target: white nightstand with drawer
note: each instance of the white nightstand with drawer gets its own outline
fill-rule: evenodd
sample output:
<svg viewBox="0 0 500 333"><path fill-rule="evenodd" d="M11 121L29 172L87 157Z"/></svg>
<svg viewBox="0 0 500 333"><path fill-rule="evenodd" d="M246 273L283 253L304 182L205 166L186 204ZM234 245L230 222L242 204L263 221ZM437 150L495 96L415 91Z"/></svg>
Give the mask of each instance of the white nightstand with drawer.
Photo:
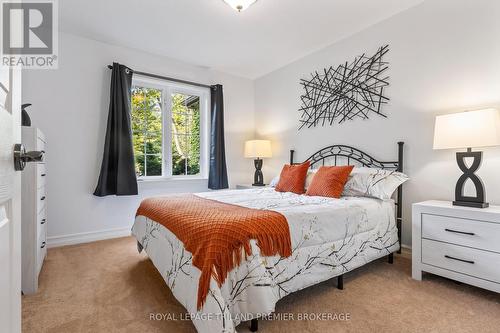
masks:
<svg viewBox="0 0 500 333"><path fill-rule="evenodd" d="M428 272L497 292L500 292L500 206L492 206L483 209L453 206L451 202L443 201L427 201L414 204L412 208L412 275L414 279L421 280L423 272Z"/></svg>

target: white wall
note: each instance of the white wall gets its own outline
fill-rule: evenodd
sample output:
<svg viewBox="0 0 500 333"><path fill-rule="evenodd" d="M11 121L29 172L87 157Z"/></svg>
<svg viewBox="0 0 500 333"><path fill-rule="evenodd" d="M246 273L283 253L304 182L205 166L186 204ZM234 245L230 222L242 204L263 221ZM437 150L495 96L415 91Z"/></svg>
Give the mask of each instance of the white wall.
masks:
<svg viewBox="0 0 500 333"><path fill-rule="evenodd" d="M243 142L256 136L273 140L274 157L264 162L264 173L266 182L288 161L288 149L295 148L299 160L324 146L336 143L344 143L359 147L381 159L394 159L397 155L396 141L405 140L405 171L412 177L404 191L405 200L403 242L410 245L410 203L428 199L452 199L455 183L460 173L454 161L454 151L432 151L433 121L436 114L486 107L500 107L500 20L500 2L484 0L429 0L419 5L257 80L251 81L134 50L110 45L66 34L60 34L60 69L53 71L25 71L23 83L24 102L33 103L30 112L34 125L46 132L49 143L48 165L49 237L52 244L71 239L63 236L86 233L89 239L128 231L136 208L143 197L163 193L207 190L206 181L174 181L163 183L140 183L140 196L95 198L92 194L99 172L107 116L110 73L106 66L116 60L136 69L206 83L220 83L224 85L226 113L226 150L230 183L250 182L253 174L253 163L242 157ZM367 121L359 120L331 127L298 130L300 85L299 78L307 78L312 71L343 62L365 52L372 53L380 46L387 43L391 47L386 59L390 62L390 85L387 91L391 101L385 108L388 119L373 116ZM500 149L486 148L483 165L479 173L485 184L489 201L500 205L500 179L496 172L500 167Z"/></svg>
<svg viewBox="0 0 500 333"><path fill-rule="evenodd" d="M99 198L92 196L100 168L108 112L110 71L106 66L116 60L137 70L210 84L220 83L224 85L225 106L226 152L230 185L251 181L253 173L252 162L243 158L244 140L254 138L254 87L251 81L134 50L110 45L72 35L60 33L59 70L30 70L23 73L23 102L34 104L29 109L33 125L42 129L46 135L48 142L47 164L48 168L48 228L49 244L81 240L83 236L89 240L117 234L126 234L133 222L134 214L142 197L163 193L203 191L207 190L207 181L200 180L139 183L140 196Z"/></svg>
<svg viewBox="0 0 500 333"><path fill-rule="evenodd" d="M376 158L392 160L397 156L396 141L405 140L405 171L412 179L404 188L404 217L403 244L411 244L411 203L429 199L453 199L454 187L460 172L455 162L454 151L432 151L434 116L440 114L484 107L500 107L500 2L488 0L429 0L417 6L257 80L255 84L256 130L258 137L272 139L275 157L265 162L264 173L270 177L278 172L284 162L288 161L288 149L295 148L299 159L304 159L317 150L331 144L350 144L372 153ZM307 78L310 73L331 65L337 65L365 52L372 53L383 44L389 44L390 50L386 58L390 63L390 85L387 92L392 101L383 109L388 115L387 119L372 115L368 121L358 120L330 127L320 127L298 131L301 88L299 84L299 78ZM500 204L500 149L488 148L484 150L483 165L479 172L485 184L488 198L491 203Z"/></svg>

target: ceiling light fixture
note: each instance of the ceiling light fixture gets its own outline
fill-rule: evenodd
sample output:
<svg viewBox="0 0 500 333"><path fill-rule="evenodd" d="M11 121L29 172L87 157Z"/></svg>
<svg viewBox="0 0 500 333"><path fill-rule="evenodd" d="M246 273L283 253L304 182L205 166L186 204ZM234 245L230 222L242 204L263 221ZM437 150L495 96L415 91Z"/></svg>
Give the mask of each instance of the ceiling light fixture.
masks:
<svg viewBox="0 0 500 333"><path fill-rule="evenodd" d="M246 9L256 2L258 0L222 0L234 9L240 12Z"/></svg>

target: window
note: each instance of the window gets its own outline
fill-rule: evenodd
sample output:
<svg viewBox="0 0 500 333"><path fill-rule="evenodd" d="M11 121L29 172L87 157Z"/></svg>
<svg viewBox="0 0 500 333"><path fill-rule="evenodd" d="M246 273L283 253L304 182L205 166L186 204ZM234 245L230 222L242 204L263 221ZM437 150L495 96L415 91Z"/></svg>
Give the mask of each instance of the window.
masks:
<svg viewBox="0 0 500 333"><path fill-rule="evenodd" d="M136 172L139 179L195 177L202 178L207 178L208 160L208 89L182 85L165 81L146 79L140 77L133 80L131 99L132 109L132 125Z"/></svg>

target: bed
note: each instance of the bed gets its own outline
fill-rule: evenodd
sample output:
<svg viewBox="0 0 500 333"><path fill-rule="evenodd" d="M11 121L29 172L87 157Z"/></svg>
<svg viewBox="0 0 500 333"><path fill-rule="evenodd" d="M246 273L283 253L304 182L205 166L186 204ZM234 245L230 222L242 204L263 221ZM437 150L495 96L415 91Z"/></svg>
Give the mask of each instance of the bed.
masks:
<svg viewBox="0 0 500 333"><path fill-rule="evenodd" d="M242 322L251 321L251 331L257 331L257 319L271 315L274 311L278 300L294 292L333 278L337 278L338 287L343 289L343 274L384 256L392 263L394 252L400 251L402 204L402 187L398 186L395 200L383 200L364 197L343 197L339 199L307 196L290 193L277 192L272 188L215 191L195 194L202 198L249 208L277 211L286 217L290 231L292 255L286 258L278 256L261 256L255 241L251 241L252 254L231 271L220 288L215 281L210 281L210 288L202 309L197 309L197 288L201 270L192 265L192 257L178 238L166 228L152 219L138 215L132 228L132 234L137 239L139 251L145 250L176 298L186 309L198 332L236 332L236 326ZM382 162L355 148L342 145L329 146L313 154L307 159L313 168L323 165L355 164L366 167L403 171L403 142L398 144L398 161ZM294 151L290 151L290 163L294 164Z"/></svg>

